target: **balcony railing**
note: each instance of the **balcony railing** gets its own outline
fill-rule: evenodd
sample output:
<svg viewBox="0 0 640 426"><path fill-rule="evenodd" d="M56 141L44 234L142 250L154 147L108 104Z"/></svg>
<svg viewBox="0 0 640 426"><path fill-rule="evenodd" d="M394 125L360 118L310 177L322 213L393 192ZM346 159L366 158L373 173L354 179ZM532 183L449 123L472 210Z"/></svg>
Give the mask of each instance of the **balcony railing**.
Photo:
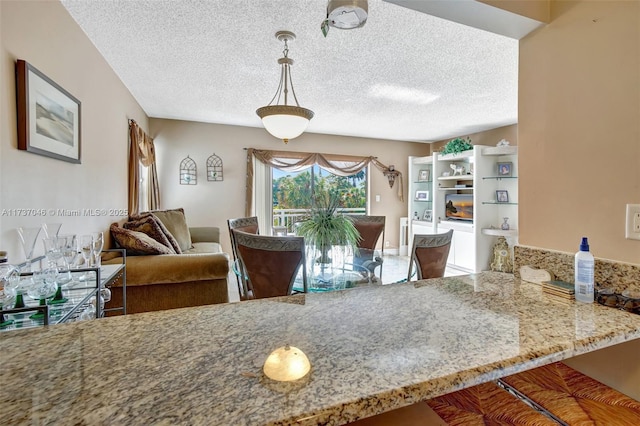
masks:
<svg viewBox="0 0 640 426"><path fill-rule="evenodd" d="M308 209L273 209L273 223L274 229L277 228L284 230L285 227L287 233L295 233L294 227L296 223L302 221L308 213ZM366 207L360 208L344 208L338 209L339 213L354 215L366 215Z"/></svg>

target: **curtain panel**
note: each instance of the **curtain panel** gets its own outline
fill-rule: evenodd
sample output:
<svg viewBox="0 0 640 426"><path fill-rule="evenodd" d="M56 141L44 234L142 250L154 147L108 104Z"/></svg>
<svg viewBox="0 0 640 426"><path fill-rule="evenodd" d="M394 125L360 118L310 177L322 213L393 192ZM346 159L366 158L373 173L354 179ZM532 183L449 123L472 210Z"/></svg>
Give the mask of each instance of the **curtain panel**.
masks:
<svg viewBox="0 0 640 426"><path fill-rule="evenodd" d="M148 179L146 180L148 184L147 193L149 210L153 210L158 209L160 204L159 189L155 157L155 147L152 138L143 131L134 120L129 120L129 134L130 138L129 151L128 214L133 215L139 213L140 175L140 164L148 168Z"/></svg>
<svg viewBox="0 0 640 426"><path fill-rule="evenodd" d="M286 171L296 172L311 167L316 164L338 176L349 176L359 172L371 164L384 173L390 171L389 167L378 161L377 157L370 156L366 157L345 155L312 153L281 151L260 150L248 147L247 151L246 216L251 216L253 212L253 190L254 181L253 158L269 166ZM403 192L402 175L398 174L398 198L403 201Z"/></svg>

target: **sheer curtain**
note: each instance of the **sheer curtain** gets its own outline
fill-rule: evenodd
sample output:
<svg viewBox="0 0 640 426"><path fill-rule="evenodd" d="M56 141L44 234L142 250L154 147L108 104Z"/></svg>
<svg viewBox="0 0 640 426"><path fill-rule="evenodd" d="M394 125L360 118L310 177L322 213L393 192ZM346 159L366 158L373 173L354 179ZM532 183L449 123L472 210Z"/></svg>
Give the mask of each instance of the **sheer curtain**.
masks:
<svg viewBox="0 0 640 426"><path fill-rule="evenodd" d="M268 166L291 172L301 171L316 164L338 176L349 176L359 172L371 164L382 172L389 171L389 167L378 161L376 157L367 157L297 152L259 150L250 147L247 151L246 216L260 215L261 209L265 210L262 216L267 216L264 220L268 227L261 229L271 229L271 221L272 212L270 208L266 208L268 200L271 200L271 174ZM403 202L403 193L402 174L398 175L398 197ZM268 195L268 198L259 200L257 194L261 192ZM261 170L258 174L257 167L263 168L263 164L267 174Z"/></svg>
<svg viewBox="0 0 640 426"><path fill-rule="evenodd" d="M128 211L130 216L139 213L140 205L140 164L148 168L147 189L147 207L151 210L158 209L160 204L159 189L155 157L155 147L152 138L143 131L134 120L129 120L129 134L130 138L129 151L129 172Z"/></svg>

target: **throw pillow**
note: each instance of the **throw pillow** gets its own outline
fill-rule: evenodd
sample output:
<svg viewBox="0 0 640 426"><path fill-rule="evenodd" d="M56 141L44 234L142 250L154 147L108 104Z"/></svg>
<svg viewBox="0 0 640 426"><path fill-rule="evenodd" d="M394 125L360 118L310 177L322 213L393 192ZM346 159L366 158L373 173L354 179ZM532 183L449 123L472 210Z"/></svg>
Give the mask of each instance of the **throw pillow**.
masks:
<svg viewBox="0 0 640 426"><path fill-rule="evenodd" d="M179 244L175 238L164 225L161 220L150 212L143 212L136 215L129 216L129 221L137 221L144 218L149 217L153 217L156 222L166 237L170 244L170 246L174 249L177 254L181 254L182 252Z"/></svg>
<svg viewBox="0 0 640 426"><path fill-rule="evenodd" d="M176 254L173 250L166 246L158 242L144 233L130 230L120 227L116 224L112 224L110 230L114 239L120 247L126 250L127 255L142 255L165 254Z"/></svg>
<svg viewBox="0 0 640 426"><path fill-rule="evenodd" d="M168 231L162 229L165 228L157 218L150 214L150 215L140 217L137 220L126 222L122 225L123 228L134 231L141 232L149 236L155 240L169 248L172 252L176 252L167 236Z"/></svg>
<svg viewBox="0 0 640 426"><path fill-rule="evenodd" d="M181 208L169 210L155 211L150 212L154 215L162 222L167 229L175 238L182 252L183 252L192 248L191 237L186 221L184 210Z"/></svg>

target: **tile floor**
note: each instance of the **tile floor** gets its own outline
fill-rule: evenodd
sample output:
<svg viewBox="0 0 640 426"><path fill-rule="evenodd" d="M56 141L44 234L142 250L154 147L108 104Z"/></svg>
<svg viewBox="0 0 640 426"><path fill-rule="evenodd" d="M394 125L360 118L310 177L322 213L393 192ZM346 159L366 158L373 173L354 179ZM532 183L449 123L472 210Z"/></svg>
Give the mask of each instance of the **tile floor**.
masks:
<svg viewBox="0 0 640 426"><path fill-rule="evenodd" d="M409 261L409 256L384 255L384 259L382 271L382 280L383 284L387 284L396 283L403 280L406 280L408 271ZM228 279L229 302L235 302L239 301L239 296L236 278L231 270ZM451 268L447 268L445 272L445 276L465 275L467 273ZM378 268L375 273L379 273Z"/></svg>

